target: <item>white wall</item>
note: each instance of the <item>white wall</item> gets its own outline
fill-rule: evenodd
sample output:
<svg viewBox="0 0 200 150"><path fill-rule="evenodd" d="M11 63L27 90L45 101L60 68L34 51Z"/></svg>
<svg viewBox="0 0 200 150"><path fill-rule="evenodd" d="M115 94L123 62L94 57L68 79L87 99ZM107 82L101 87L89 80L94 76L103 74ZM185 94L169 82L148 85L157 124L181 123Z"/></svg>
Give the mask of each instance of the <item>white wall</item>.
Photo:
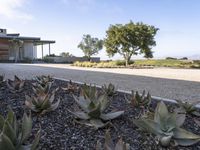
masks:
<svg viewBox="0 0 200 150"><path fill-rule="evenodd" d="M32 44L34 43L28 42L24 42L24 48L23 46L24 50L24 57L31 58L29 59L33 59L37 57L37 50L36 50L34 45Z"/></svg>
<svg viewBox="0 0 200 150"><path fill-rule="evenodd" d="M37 46L33 46L33 58L35 58L36 60L37 56Z"/></svg>

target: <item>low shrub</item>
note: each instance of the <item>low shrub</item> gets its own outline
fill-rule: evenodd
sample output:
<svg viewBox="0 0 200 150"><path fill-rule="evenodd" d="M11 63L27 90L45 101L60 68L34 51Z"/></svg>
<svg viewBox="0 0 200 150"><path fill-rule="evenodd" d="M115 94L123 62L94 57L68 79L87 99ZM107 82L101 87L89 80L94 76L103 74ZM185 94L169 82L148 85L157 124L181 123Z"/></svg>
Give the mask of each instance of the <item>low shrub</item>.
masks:
<svg viewBox="0 0 200 150"><path fill-rule="evenodd" d="M171 57L167 57L164 59L169 60L177 60L177 58Z"/></svg>
<svg viewBox="0 0 200 150"><path fill-rule="evenodd" d="M54 60L50 58L47 56L45 56L42 60L47 63L54 63Z"/></svg>
<svg viewBox="0 0 200 150"><path fill-rule="evenodd" d="M76 61L74 64L73 62L73 66L83 67L87 67L102 68L113 68L124 67L125 65L125 61L121 60L117 60L115 61L102 61L98 63L94 62L87 62L89 61L82 62ZM133 64L134 62L135 61L130 61L130 64Z"/></svg>
<svg viewBox="0 0 200 150"><path fill-rule="evenodd" d="M187 57L183 57L178 60L188 60L188 58Z"/></svg>

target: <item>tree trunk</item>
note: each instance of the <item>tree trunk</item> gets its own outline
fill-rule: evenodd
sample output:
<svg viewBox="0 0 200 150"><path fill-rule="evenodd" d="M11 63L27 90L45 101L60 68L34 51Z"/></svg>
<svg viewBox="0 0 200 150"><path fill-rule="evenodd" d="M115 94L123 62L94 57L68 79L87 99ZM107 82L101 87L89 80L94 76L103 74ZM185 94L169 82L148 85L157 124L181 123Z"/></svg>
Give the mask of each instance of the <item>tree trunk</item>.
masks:
<svg viewBox="0 0 200 150"><path fill-rule="evenodd" d="M125 59L126 65L125 63L126 67L129 65L129 64L131 56L129 56L125 58Z"/></svg>
<svg viewBox="0 0 200 150"><path fill-rule="evenodd" d="M129 64L129 62L127 58L125 60L126 65L125 63L126 68Z"/></svg>
<svg viewBox="0 0 200 150"><path fill-rule="evenodd" d="M88 61L91 62L91 58L92 57L88 56Z"/></svg>

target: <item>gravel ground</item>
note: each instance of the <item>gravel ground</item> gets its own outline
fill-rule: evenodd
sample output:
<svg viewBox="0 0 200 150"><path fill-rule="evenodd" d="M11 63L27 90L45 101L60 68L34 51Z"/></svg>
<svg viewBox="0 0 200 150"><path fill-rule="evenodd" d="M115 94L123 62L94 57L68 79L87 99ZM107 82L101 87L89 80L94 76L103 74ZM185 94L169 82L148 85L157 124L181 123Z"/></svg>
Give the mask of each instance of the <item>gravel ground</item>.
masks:
<svg viewBox="0 0 200 150"><path fill-rule="evenodd" d="M95 149L96 144L97 140L104 141L104 136L106 129L110 129L111 135L115 142L121 137L123 138L123 141L130 144L131 150L196 150L200 149L200 145L199 143L191 147L175 147L171 146L167 148L161 147L155 140L155 136L150 135L145 133L141 131L132 123L132 119L137 117L142 110L138 108L134 108L129 104L124 101L124 93L118 93L118 95L114 97L112 101L108 111L115 110L125 110L124 115L118 118L111 121L112 124L107 126L102 129L96 130L93 128L82 125L75 123L73 116L66 110L68 109L73 110L76 106L72 97L72 96L60 89L56 95L56 100L59 96L61 98L61 102L59 106L55 111L39 116L32 112L33 124L33 134L37 132L40 124L41 128L41 138L39 146L39 150L86 150ZM31 86L31 81L26 81L24 90L20 93L16 94L11 93L8 88L0 89L0 106L1 104L0 114L5 115L9 104L16 113L18 118L21 118L25 107L24 106L25 97L23 96L26 94L30 95L32 92ZM186 129L200 135L200 129L191 116L188 116L183 126ZM56 80L52 87L53 88L66 86L66 82ZM155 108L155 101L154 101L151 108ZM6 87L5 83L3 87Z"/></svg>
<svg viewBox="0 0 200 150"><path fill-rule="evenodd" d="M77 81L91 83L95 83L99 85L110 82L116 85L119 89L126 90L139 90L140 92L144 89L150 92L153 96L155 96L172 99L178 99L188 101L200 101L200 83L198 82L181 80L151 77L147 77L148 71L147 69L146 72L142 69L131 69L129 75L127 69L121 69L117 71L114 69L113 73L105 72L110 69L95 69L81 68L86 70L80 70L80 68L75 68L68 65L52 64L30 64L26 65L22 64L0 64L0 74L5 74L7 78L12 78L15 74L21 77L29 79L37 75L41 75L43 74L47 75L49 74L56 77L60 78L71 79ZM151 72L158 72L157 75L158 75L160 71L160 77L162 77L165 72L165 77L169 76L170 78L177 73L177 78L185 76L184 80L185 79L194 79L198 81L200 77L200 75L198 76L200 70L196 70L171 69L149 69L149 75L156 76ZM133 75L135 70L137 75ZM144 72L144 76L140 75ZM173 72L170 74L169 72ZM141 72L140 74L137 72Z"/></svg>

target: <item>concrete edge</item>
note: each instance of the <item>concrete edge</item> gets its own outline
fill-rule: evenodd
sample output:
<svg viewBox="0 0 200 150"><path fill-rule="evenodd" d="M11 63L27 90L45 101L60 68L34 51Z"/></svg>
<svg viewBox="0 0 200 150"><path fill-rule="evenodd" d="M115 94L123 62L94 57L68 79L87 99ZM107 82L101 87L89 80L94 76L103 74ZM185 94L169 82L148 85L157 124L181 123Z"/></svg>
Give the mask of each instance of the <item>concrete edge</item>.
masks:
<svg viewBox="0 0 200 150"><path fill-rule="evenodd" d="M162 101L176 104L178 102L176 100L165 98L160 97L156 96L151 96L153 100L160 101ZM116 91L128 94L131 94L131 91L128 91L119 89ZM53 78L58 80L65 81L69 82L70 80L67 79L54 77ZM77 81L71 80L73 83L81 84L86 84L84 82ZM200 104L198 104L197 103L196 108L200 109ZM95 85L96 87L101 88L101 86L96 84ZM91 85L89 84L87 84L86 82L87 85Z"/></svg>

